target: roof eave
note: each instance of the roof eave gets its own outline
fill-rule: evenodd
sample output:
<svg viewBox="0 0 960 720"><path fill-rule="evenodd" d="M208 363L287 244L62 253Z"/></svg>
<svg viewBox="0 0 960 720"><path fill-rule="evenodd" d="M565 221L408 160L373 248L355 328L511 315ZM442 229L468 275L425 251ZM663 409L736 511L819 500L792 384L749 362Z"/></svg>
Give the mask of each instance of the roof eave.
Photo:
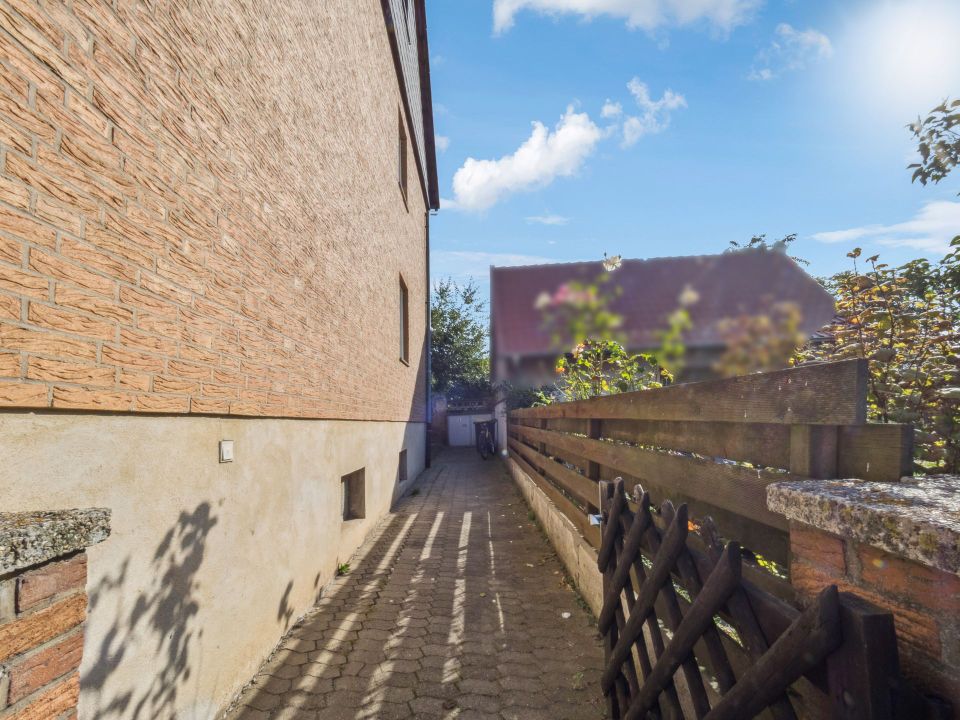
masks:
<svg viewBox="0 0 960 720"><path fill-rule="evenodd" d="M429 63L429 51L427 46L425 0L415 0L415 17L417 29L419 78L421 85L421 109L424 125L424 152L427 157L422 159L418 148L414 142L414 157L420 183L428 210L435 210L439 208L436 159ZM392 54L402 102L408 124L413 128L413 115L405 85L395 23L390 9L389 0L381 0L381 5Z"/></svg>
<svg viewBox="0 0 960 720"><path fill-rule="evenodd" d="M432 91L425 0L416 0L416 24L418 36L418 45L422 108L424 128L428 195L428 205L431 210L438 210L440 205L439 197L435 139L435 131L432 100Z"/></svg>

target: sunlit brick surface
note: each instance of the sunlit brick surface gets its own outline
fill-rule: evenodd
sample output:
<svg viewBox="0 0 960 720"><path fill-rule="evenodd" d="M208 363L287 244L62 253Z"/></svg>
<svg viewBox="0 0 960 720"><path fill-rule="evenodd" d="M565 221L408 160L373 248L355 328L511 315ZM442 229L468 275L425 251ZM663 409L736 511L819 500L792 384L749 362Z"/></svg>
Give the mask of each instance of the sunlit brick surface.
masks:
<svg viewBox="0 0 960 720"><path fill-rule="evenodd" d="M271 3L76 0L69 3L2 0L0 15L0 407L47 407L97 410L396 420L423 420L422 348L424 335L425 205L412 162L408 209L397 184L397 120L401 97L380 0L299 0ZM410 293L411 366L399 363L398 277L402 273Z"/></svg>

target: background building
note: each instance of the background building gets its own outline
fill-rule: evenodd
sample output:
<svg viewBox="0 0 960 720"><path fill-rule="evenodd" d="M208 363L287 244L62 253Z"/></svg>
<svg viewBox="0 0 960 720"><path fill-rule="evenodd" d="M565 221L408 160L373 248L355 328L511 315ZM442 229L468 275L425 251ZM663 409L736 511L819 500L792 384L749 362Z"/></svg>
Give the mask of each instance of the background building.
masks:
<svg viewBox="0 0 960 720"><path fill-rule="evenodd" d="M834 317L834 299L790 258L775 251L744 251L716 255L658 258L646 260L625 260L600 289L611 297L610 309L622 316L625 344L630 351L653 350L660 345L659 334L668 328L668 318L685 300L692 328L682 336L686 351L680 382L712 378L714 365L725 349L722 327L724 320L767 314L776 303L792 303L800 312L800 331L810 338ZM518 387L535 387L554 382L556 357L570 350L571 340L556 337L556 329L549 326L547 309L537 307L541 294L555 295L567 282L594 283L604 272L601 261L530 266L491 268L491 368L494 382L508 381ZM681 299L685 291L693 291L689 299Z"/></svg>
<svg viewBox="0 0 960 720"><path fill-rule="evenodd" d="M0 8L0 403L0 503L5 511L100 506L113 509L113 537L90 551L90 615L82 671L81 717L212 718L253 673L290 623L312 604L324 585L425 463L428 389L428 215L438 204L425 16L422 0L341 0L243 4L211 0L189 3L113 3L79 0L68 5L14 0Z"/></svg>

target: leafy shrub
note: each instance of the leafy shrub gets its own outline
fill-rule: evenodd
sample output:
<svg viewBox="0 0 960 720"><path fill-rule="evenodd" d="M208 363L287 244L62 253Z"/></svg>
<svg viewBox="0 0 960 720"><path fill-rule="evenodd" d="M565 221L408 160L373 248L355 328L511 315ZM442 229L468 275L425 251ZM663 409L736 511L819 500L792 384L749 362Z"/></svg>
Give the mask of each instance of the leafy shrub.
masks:
<svg viewBox="0 0 960 720"><path fill-rule="evenodd" d="M866 358L869 362L868 391L868 414L871 421L907 423L914 425L917 464L925 471L960 473L960 299L960 236L953 240L951 252L936 264L920 258L895 268L879 262L878 255L866 259L866 268L858 262L862 251L858 248L847 255L854 261L852 270L835 275L826 284L837 296L837 318L826 330L831 340L806 346L798 353L797 362Z"/></svg>
<svg viewBox="0 0 960 720"><path fill-rule="evenodd" d="M581 400L596 396L614 394L644 389L660 387L671 379L670 374L659 365L655 357L648 353L631 354L618 342L611 340L586 340L575 347L570 355L560 357L555 368L559 376L554 395L556 401Z"/></svg>

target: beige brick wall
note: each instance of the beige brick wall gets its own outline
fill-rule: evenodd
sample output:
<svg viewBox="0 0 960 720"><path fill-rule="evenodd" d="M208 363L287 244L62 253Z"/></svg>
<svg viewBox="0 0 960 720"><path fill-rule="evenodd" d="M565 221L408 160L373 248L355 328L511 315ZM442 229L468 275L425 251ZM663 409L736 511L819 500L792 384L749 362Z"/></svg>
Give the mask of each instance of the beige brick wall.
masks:
<svg viewBox="0 0 960 720"><path fill-rule="evenodd" d="M379 0L287 0L281 3L73 0L68 3L0 0L0 406L99 410L398 420L424 420L423 350L425 274L424 203L411 155L409 208L401 197L396 176L397 111L402 101ZM399 363L398 276L402 273L410 293L411 365Z"/></svg>

